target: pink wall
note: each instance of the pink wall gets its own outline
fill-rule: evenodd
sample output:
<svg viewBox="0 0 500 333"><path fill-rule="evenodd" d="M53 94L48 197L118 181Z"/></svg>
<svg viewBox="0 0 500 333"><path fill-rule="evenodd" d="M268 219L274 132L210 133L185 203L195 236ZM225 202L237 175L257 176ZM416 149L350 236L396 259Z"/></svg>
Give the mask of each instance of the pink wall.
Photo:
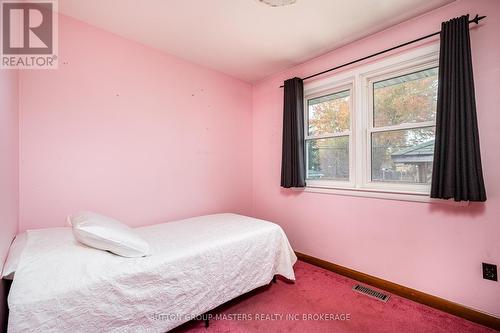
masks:
<svg viewBox="0 0 500 333"><path fill-rule="evenodd" d="M18 229L18 121L18 75L17 71L0 69L0 269L2 268L11 242Z"/></svg>
<svg viewBox="0 0 500 333"><path fill-rule="evenodd" d="M253 94L254 212L256 216L278 222L283 226L294 248L299 251L477 309L500 317L500 283L481 279L481 265L483 261L500 264L500 195L500 141L498 137L500 94L500 45L498 38L500 27L500 1L486 0L463 0L344 47L301 65L273 76L255 85ZM286 78L297 76L302 77L438 30L442 21L465 13L489 15L484 24L471 30L475 75L476 93L485 179L487 187L488 201L485 205L473 205L469 207L458 207L436 204L416 203L313 193L302 193L280 189L280 168L283 91L278 88Z"/></svg>
<svg viewBox="0 0 500 333"><path fill-rule="evenodd" d="M20 77L20 230L64 225L67 214L83 209L102 212L135 226L150 224L201 214L228 211L250 215L252 204L251 200L252 172L251 111L252 89L250 85L222 74L181 60L62 15L59 22L59 70L22 71Z"/></svg>

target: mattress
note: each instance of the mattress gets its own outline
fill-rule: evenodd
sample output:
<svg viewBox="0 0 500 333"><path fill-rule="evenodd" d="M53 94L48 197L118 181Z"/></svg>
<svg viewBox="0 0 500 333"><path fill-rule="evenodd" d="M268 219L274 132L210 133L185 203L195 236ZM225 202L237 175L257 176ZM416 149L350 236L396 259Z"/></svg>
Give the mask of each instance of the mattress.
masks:
<svg viewBox="0 0 500 333"><path fill-rule="evenodd" d="M165 332L234 298L258 287L268 284L276 273L294 281L293 265L296 261L296 257L282 229L277 225L270 222L234 214L216 214L150 226L136 229L139 234L150 243L151 255L143 258L123 258L107 252L90 248L76 242L69 227L32 230L28 231L26 247L22 254L8 298L9 310L8 332Z"/></svg>

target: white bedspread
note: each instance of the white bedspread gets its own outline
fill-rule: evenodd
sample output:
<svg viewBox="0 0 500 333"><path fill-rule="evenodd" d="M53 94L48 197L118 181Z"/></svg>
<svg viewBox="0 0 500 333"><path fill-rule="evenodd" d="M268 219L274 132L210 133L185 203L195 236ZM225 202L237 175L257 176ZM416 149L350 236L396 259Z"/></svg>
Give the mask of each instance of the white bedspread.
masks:
<svg viewBox="0 0 500 333"><path fill-rule="evenodd" d="M9 332L165 332L211 309L253 289L268 284L276 273L290 279L294 279L293 265L296 257L283 231L278 225L265 221L233 214L216 214L135 229L150 243L152 255L144 258L125 258L84 246L75 241L70 228L57 228L33 230L28 232L28 239L8 297L9 309Z"/></svg>

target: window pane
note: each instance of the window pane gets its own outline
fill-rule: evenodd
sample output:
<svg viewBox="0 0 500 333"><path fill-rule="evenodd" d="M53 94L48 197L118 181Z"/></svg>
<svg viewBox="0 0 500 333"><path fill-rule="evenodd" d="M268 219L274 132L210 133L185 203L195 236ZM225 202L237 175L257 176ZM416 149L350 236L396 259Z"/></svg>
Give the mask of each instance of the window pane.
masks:
<svg viewBox="0 0 500 333"><path fill-rule="evenodd" d="M350 101L350 90L340 92L308 100L308 135L312 136L324 134L331 134L343 132L349 130L350 126L350 113L349 109Z"/></svg>
<svg viewBox="0 0 500 333"><path fill-rule="evenodd" d="M307 140L308 167L307 174L307 179L341 180L345 181L349 180L349 136L343 136L339 137L322 139Z"/></svg>
<svg viewBox="0 0 500 333"><path fill-rule="evenodd" d="M428 121L435 121L437 97L438 77L438 68L433 68L373 83L374 115L374 126L378 127Z"/></svg>
<svg viewBox="0 0 500 333"><path fill-rule="evenodd" d="M393 182L416 183L430 184L431 179L434 145L435 127L428 127L426 128L380 132L372 133L372 181Z"/></svg>

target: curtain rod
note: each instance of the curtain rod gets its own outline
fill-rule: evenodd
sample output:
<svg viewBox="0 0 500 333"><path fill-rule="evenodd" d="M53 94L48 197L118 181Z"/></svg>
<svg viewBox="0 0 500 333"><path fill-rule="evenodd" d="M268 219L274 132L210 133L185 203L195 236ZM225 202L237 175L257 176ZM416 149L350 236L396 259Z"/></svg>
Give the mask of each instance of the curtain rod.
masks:
<svg viewBox="0 0 500 333"><path fill-rule="evenodd" d="M412 40L384 50L352 61L332 68L323 71L306 77L301 80L306 80L335 70L340 68L345 67L364 60L371 58L390 51L409 45L434 36L440 34L441 30L428 35ZM471 24L472 23L479 24L479 21L485 18L487 16L479 16L477 13L474 18L467 23ZM284 85L281 85L280 88L284 88Z"/></svg>

